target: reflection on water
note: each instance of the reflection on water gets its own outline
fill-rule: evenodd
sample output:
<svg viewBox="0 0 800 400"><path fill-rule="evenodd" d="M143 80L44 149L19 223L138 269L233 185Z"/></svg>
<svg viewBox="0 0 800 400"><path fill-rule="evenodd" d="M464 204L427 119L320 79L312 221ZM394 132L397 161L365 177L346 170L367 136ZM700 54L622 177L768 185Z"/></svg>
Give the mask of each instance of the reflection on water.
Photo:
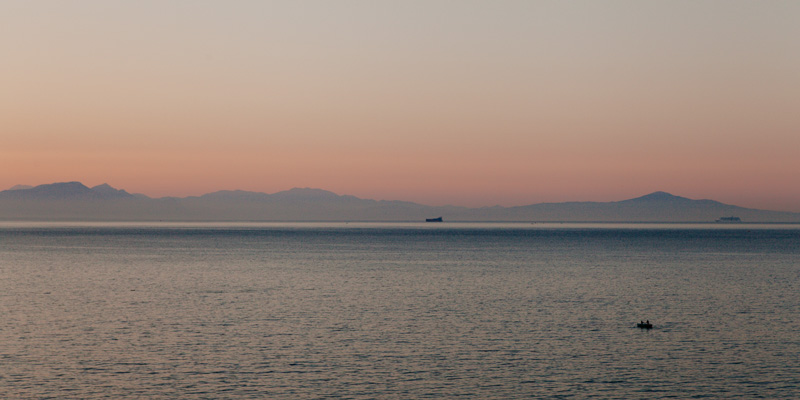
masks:
<svg viewBox="0 0 800 400"><path fill-rule="evenodd" d="M421 224L316 224L158 225L132 224L36 225L7 223L0 226L0 398L420 398L429 397L508 398L523 397L686 398L705 395L718 398L793 398L800 385L800 230L790 226L719 227L674 225L533 226L518 224L448 224L432 227ZM643 318L656 324L650 331L634 327Z"/></svg>

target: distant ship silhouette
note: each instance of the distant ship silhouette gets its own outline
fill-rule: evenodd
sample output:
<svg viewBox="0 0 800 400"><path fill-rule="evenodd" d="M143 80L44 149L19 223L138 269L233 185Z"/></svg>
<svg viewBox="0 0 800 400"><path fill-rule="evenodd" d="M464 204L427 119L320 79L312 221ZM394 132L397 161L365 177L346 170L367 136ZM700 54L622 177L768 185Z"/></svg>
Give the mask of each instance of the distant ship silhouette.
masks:
<svg viewBox="0 0 800 400"><path fill-rule="evenodd" d="M426 222L443 222L443 218L442 217L438 217L436 218L428 218L427 217Z"/></svg>
<svg viewBox="0 0 800 400"><path fill-rule="evenodd" d="M722 217L716 220L716 222L721 223L736 223L741 222L741 219L739 217L731 216L729 217Z"/></svg>

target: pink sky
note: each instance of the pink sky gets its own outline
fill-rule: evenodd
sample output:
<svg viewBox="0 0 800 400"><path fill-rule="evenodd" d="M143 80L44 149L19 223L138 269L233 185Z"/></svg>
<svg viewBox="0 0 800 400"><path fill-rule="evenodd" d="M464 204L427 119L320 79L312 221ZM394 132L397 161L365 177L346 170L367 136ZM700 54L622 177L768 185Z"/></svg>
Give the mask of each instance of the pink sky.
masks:
<svg viewBox="0 0 800 400"><path fill-rule="evenodd" d="M550 201L620 200L660 190L692 198L708 198L748 207L800 211L800 42L800 3L789 1L552 2L502 1L313 2L213 1L179 2L146 1L111 3L103 1L49 2L8 1L0 4L0 187L78 180L90 186L102 183L153 196L186 196L228 188L272 192L298 187L315 187L366 198L407 200L436 205L519 205Z"/></svg>

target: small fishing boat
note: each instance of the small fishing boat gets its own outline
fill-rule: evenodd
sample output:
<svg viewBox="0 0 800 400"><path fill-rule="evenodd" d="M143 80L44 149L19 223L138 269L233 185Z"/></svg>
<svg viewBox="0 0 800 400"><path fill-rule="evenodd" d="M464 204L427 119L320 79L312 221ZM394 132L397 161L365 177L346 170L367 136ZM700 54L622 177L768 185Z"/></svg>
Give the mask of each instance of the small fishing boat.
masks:
<svg viewBox="0 0 800 400"><path fill-rule="evenodd" d="M637 327L643 329L652 329L653 327L653 326L649 321L637 323Z"/></svg>

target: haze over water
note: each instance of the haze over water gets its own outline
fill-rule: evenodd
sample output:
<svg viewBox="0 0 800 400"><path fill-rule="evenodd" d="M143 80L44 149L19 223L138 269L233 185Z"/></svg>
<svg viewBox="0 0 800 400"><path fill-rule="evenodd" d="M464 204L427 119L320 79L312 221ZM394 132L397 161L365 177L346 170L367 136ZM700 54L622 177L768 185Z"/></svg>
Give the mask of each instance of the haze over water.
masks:
<svg viewBox="0 0 800 400"><path fill-rule="evenodd" d="M6 223L0 226L0 361L0 397L5 398L441 398L582 398L796 398L800 393L800 225L589 225L567 224L265 224L217 225L97 224L93 225ZM651 332L634 327L643 318L655 323Z"/></svg>

